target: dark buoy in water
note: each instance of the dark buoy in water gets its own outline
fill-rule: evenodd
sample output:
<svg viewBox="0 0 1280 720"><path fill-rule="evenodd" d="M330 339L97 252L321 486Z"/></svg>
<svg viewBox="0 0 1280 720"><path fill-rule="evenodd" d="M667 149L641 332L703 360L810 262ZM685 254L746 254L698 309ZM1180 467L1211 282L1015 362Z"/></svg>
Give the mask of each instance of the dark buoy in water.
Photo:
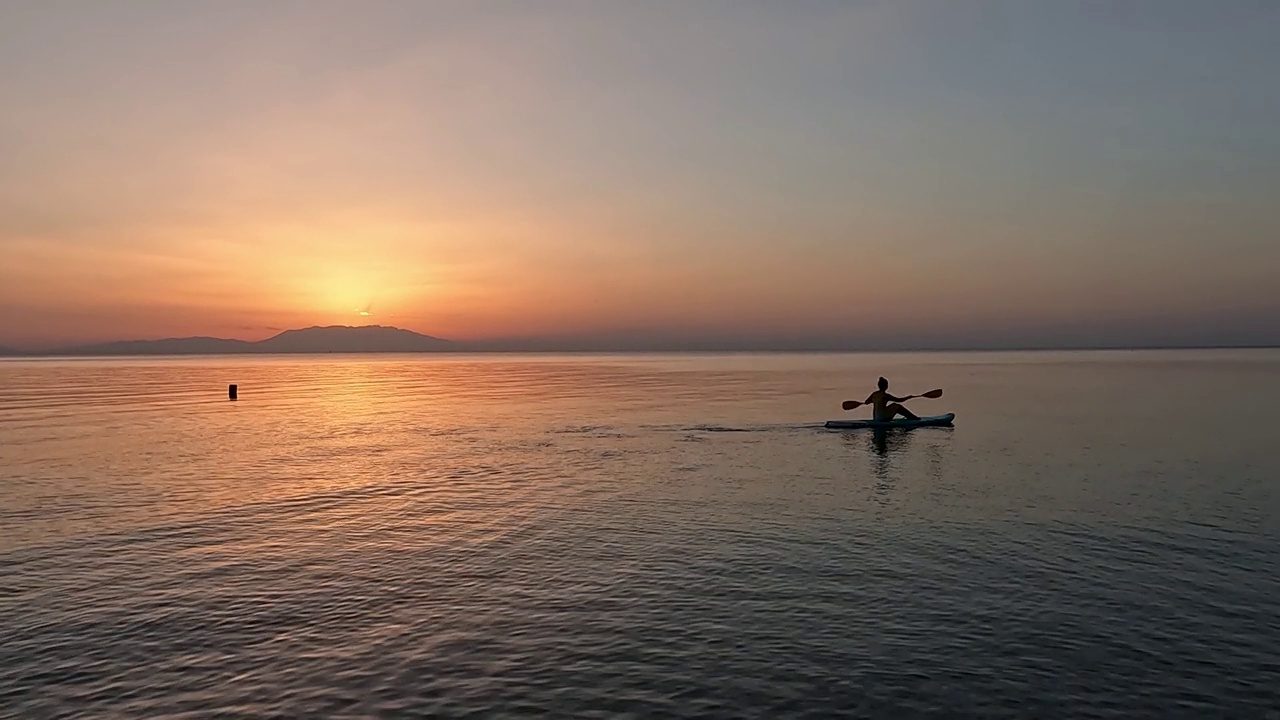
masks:
<svg viewBox="0 0 1280 720"><path fill-rule="evenodd" d="M235 384L230 384L228 390L229 401L236 401L238 397L238 386Z"/></svg>

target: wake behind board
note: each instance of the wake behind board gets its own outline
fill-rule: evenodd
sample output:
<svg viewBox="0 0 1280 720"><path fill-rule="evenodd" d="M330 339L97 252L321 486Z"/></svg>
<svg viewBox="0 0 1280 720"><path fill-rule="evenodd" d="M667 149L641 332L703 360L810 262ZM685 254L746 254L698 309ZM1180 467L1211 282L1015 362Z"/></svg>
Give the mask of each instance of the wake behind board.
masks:
<svg viewBox="0 0 1280 720"><path fill-rule="evenodd" d="M867 419L843 420L832 420L825 423L826 429L838 429L842 430L857 429L885 429L952 426L955 415L954 412L943 415L926 417L922 417L917 420L898 419L891 421L878 421Z"/></svg>

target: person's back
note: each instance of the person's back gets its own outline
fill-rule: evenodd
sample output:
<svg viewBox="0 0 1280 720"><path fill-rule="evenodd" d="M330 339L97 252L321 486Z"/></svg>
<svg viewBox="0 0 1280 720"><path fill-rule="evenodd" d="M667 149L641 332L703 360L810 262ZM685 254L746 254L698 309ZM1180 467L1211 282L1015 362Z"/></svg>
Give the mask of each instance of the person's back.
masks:
<svg viewBox="0 0 1280 720"><path fill-rule="evenodd" d="M869 395L865 403L873 407L873 419L880 421L885 421L891 419L893 415L888 415L887 409L889 402L887 393L881 390L876 390Z"/></svg>
<svg viewBox="0 0 1280 720"><path fill-rule="evenodd" d="M873 405L873 417L876 421L885 422L893 420L895 416L900 415L908 419L918 419L918 417L900 404L913 397L909 395L905 398L898 398L888 393L888 380L881 376L878 381L878 390L874 391L869 395L864 404Z"/></svg>

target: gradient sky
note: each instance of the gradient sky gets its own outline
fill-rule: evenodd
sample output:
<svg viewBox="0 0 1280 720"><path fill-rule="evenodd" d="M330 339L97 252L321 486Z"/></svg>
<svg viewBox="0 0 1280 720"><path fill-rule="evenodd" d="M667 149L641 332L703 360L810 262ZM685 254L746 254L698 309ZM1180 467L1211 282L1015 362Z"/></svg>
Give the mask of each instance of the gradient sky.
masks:
<svg viewBox="0 0 1280 720"><path fill-rule="evenodd" d="M0 345L34 348L109 339L204 335L260 339L288 327L378 322L454 339L529 337L592 338L672 344L707 338L779 346L935 346L1280 343L1280 2L1012 0L1008 2L515 1L3 0L0 20Z"/></svg>

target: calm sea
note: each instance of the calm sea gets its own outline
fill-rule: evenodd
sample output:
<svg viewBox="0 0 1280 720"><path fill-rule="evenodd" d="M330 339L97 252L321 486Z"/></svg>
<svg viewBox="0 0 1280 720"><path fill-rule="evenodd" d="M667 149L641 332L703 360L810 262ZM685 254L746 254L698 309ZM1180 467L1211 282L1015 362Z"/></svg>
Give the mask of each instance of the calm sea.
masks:
<svg viewBox="0 0 1280 720"><path fill-rule="evenodd" d="M0 361L0 715L19 718L380 717L1191 717L1280 718L1280 351L1178 351L1008 354L259 357ZM918 413L957 412L956 426L885 435L823 430L845 398L864 398L882 373L900 394L943 387L943 399L913 401ZM227 401L229 383L239 383L240 401Z"/></svg>

